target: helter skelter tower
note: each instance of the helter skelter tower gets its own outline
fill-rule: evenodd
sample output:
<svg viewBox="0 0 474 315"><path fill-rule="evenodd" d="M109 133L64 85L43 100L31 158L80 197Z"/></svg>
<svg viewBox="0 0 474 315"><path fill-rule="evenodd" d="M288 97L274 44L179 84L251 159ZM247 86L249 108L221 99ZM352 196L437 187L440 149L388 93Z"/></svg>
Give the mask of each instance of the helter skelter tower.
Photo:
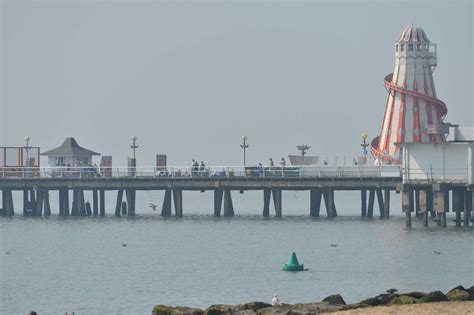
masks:
<svg viewBox="0 0 474 315"><path fill-rule="evenodd" d="M388 92L387 103L380 136L371 141L371 151L374 156L384 163L391 164L400 164L402 159L401 149L394 144L400 142L445 142L445 131L443 120L447 113L447 107L443 102L437 99L433 78L433 73L437 64L436 45L430 42L422 28L411 25L404 28L395 44L395 71L385 77L384 85Z"/></svg>

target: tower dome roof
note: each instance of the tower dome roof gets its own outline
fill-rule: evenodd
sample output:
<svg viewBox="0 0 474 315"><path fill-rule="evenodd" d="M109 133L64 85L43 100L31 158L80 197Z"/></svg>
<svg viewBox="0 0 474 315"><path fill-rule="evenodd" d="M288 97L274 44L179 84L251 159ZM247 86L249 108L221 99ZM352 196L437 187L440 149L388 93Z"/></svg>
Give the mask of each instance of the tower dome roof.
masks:
<svg viewBox="0 0 474 315"><path fill-rule="evenodd" d="M399 38L398 38L397 42L430 42L423 29L420 27L412 25L409 25L404 28L400 34Z"/></svg>

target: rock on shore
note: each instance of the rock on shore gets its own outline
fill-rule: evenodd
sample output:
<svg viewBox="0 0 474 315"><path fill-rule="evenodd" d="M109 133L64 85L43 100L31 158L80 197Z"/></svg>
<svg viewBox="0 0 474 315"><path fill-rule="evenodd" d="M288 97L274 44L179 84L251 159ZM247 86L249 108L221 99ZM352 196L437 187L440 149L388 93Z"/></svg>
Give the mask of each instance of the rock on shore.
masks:
<svg viewBox="0 0 474 315"><path fill-rule="evenodd" d="M410 292L402 294L390 293L386 294L382 294L362 300L358 303L347 305L341 295L337 294L328 296L320 302L292 304L283 304L272 307L270 304L262 302L252 302L234 305L221 304L211 305L206 310L194 308L178 306L156 305L152 311L152 315L222 315L226 314L235 315L259 315L282 314L282 315L313 314L327 313L374 306L401 305L451 301L474 301L474 286L467 289L462 286L457 286L445 294L440 291L435 291L426 293L420 292Z"/></svg>

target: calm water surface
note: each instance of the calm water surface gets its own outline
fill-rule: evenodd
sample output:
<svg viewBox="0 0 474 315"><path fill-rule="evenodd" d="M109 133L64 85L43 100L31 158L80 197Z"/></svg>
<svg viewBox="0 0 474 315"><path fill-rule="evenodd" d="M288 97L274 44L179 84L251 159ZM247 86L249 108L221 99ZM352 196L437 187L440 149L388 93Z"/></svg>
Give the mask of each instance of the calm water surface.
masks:
<svg viewBox="0 0 474 315"><path fill-rule="evenodd" d="M239 303L258 300L269 302L274 292L278 293L282 301L288 303L317 301L332 293L341 293L347 302L354 302L392 287L402 291L417 290L425 291L437 289L447 290L459 284L467 286L474 285L474 228L421 228L421 222L414 220L414 228L405 230L403 218L396 215L389 220L362 220L355 215L358 211L350 197L345 198L338 208L340 214L346 214L335 219L309 219L305 210L288 210L282 219L261 217L236 196L236 217L229 219L216 219L209 215L212 210L201 201L185 204L185 217L163 219L149 209L141 211L135 219L111 217L111 209L106 218L61 218L55 215L49 218L0 218L1 251L10 250L10 255L0 255L0 314L25 314L33 308L40 314L62 314L66 311L74 311L78 314L150 314L153 306L158 303L204 307L217 303ZM296 252L309 271L297 273L282 272L280 268L292 251ZM295 209L305 209L297 204L302 197L289 197L286 205ZM159 197L152 194L142 196L141 206L144 210L150 198L159 202ZM440 255L433 254L433 250L441 251ZM393 213L400 212L393 206ZM123 248L122 242L129 244Z"/></svg>

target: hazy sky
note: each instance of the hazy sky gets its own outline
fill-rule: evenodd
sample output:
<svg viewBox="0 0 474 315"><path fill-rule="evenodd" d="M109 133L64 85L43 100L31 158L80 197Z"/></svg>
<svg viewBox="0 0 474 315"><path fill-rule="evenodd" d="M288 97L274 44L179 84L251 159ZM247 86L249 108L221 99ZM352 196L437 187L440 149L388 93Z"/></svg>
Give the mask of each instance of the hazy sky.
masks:
<svg viewBox="0 0 474 315"><path fill-rule="evenodd" d="M22 146L24 136L31 135L32 143L45 151L60 145L66 136L73 136L83 146L106 155L113 155L114 165L126 165L131 135L138 135L138 165L153 165L156 153L167 153L170 165L188 165L193 157L211 165L238 165L242 164L241 135L248 134L248 162L252 164L296 153L296 144L312 145L311 153L316 155L359 154L360 132L367 131L371 139L380 132L387 94L383 86L383 77L394 69L394 42L405 25L413 23L424 28L429 39L438 45L438 67L433 75L438 95L448 106L447 122L474 126L473 79L473 6L471 1L346 1L282 1L273 3L268 1L188 1L3 1L1 5L1 72L0 146Z"/></svg>

